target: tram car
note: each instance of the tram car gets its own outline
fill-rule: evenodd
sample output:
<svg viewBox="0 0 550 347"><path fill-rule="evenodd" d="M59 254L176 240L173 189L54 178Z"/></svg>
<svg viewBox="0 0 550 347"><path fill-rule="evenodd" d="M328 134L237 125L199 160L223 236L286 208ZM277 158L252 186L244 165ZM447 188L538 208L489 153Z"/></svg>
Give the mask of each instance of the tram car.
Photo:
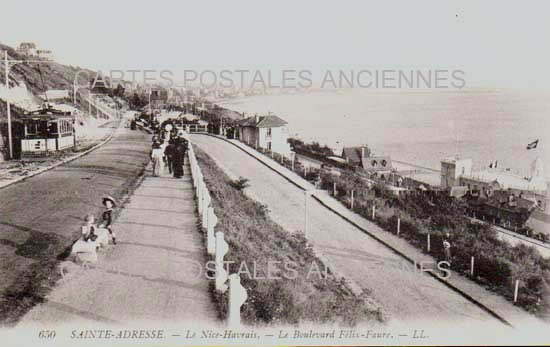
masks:
<svg viewBox="0 0 550 347"><path fill-rule="evenodd" d="M76 144L76 140L74 126L75 119L71 112L66 112L55 109L48 104L41 109L27 113L20 118L23 123L24 133L21 142L21 155L22 159L47 157L55 153L73 148Z"/></svg>

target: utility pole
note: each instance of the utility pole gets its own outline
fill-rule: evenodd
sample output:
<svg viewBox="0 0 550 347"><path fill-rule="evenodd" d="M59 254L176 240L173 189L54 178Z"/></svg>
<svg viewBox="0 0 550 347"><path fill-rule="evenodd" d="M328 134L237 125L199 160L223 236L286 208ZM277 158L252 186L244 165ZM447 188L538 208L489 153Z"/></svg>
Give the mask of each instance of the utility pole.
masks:
<svg viewBox="0 0 550 347"><path fill-rule="evenodd" d="M11 113L9 90L9 77L8 79L9 71L9 66L7 50L3 53L5 53L4 61L5 73L5 85L8 96L6 99L7 109L8 131L8 137L9 155L10 159L13 159L13 151L12 136Z"/></svg>
<svg viewBox="0 0 550 347"><path fill-rule="evenodd" d="M149 93L148 97L149 103L149 112L152 116L152 112L151 99L152 89L149 89Z"/></svg>

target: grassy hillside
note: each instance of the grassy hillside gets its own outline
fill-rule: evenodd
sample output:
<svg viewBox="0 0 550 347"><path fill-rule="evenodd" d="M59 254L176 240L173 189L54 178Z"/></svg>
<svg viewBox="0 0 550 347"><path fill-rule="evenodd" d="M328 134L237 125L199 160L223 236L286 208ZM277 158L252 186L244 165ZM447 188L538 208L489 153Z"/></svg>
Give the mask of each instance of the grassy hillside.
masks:
<svg viewBox="0 0 550 347"><path fill-rule="evenodd" d="M63 65L55 62L45 61L42 63L20 63L11 67L9 75L10 88L16 86L21 82L25 83L26 87L33 95L37 95L49 89L67 89L72 90L75 77L82 68L79 67ZM13 60L23 60L28 58L17 53L13 48L0 43L0 50L1 54L0 58L4 58L4 51L8 51L8 59ZM0 99L0 120L6 117L6 109L4 101ZM0 83L4 84L5 78L3 64L1 64L0 75ZM78 77L78 84L83 84L87 82L85 73ZM22 111L17 108L12 108L14 117L17 117ZM94 72L90 70L86 70L91 76L95 76ZM38 58L30 58L35 60Z"/></svg>
<svg viewBox="0 0 550 347"><path fill-rule="evenodd" d="M74 79L78 71L85 70L93 76L94 72L88 69L82 69L76 66L69 66L50 61L44 61L44 63L21 63L16 65L11 68L9 76L10 80L10 86L14 85L15 81L23 81L34 95L41 93L46 89L72 89ZM8 59L19 60L30 59L25 56L18 54L13 48L0 43L0 52L8 51ZM0 83L5 81L4 70L0 68ZM84 74L79 80L79 84L86 82ZM44 83L44 87L39 73L42 72ZM38 58L30 58L35 60ZM3 53L1 58L4 58Z"/></svg>

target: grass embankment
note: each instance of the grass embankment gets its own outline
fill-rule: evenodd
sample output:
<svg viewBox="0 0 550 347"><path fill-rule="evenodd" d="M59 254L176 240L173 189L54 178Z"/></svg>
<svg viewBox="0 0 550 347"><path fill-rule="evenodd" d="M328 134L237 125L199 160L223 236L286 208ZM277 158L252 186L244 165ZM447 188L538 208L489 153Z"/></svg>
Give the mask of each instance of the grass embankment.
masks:
<svg viewBox="0 0 550 347"><path fill-rule="evenodd" d="M329 270L324 277L325 266L306 246L306 241L301 234L287 232L269 218L267 207L256 202L245 195L238 185L225 174L206 153L196 148L196 155L204 176L205 182L213 199L212 204L218 219L216 231L224 232L225 238L229 245L229 251L224 260L236 262L229 265L230 273L241 272L241 284L247 289L248 297L242 308L242 317L244 322L251 325L274 324L295 324L307 322L318 323L335 323L345 325L354 325L362 321L371 323L383 321L382 314L377 306L366 292L357 297L348 289L341 279L337 279ZM213 290L215 301L222 319L227 316L227 293L221 295ZM279 261L277 275L281 279L259 279L267 276L267 261ZM285 264L295 269L296 273L286 271ZM315 271L318 267L323 275ZM246 270L242 264L246 264Z"/></svg>

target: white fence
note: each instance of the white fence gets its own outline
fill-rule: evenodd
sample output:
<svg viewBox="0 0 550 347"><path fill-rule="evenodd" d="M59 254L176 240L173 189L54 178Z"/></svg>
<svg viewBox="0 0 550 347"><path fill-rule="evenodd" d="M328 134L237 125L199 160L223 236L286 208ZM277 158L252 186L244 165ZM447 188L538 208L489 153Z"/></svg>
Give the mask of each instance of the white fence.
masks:
<svg viewBox="0 0 550 347"><path fill-rule="evenodd" d="M191 141L189 147L188 152L194 189L198 204L199 215L202 222L202 226L206 231L207 253L215 257L215 282L216 290L223 293L229 289L229 296L228 325L232 327L238 327L240 324L240 308L247 298L247 294L246 290L240 283L240 276L236 273L229 275L224 268L224 257L227 253L229 249L227 242L225 241L223 232L215 232L215 227L218 220L215 214L214 208L210 206L212 200L209 192L206 186L200 167L197 162Z"/></svg>

